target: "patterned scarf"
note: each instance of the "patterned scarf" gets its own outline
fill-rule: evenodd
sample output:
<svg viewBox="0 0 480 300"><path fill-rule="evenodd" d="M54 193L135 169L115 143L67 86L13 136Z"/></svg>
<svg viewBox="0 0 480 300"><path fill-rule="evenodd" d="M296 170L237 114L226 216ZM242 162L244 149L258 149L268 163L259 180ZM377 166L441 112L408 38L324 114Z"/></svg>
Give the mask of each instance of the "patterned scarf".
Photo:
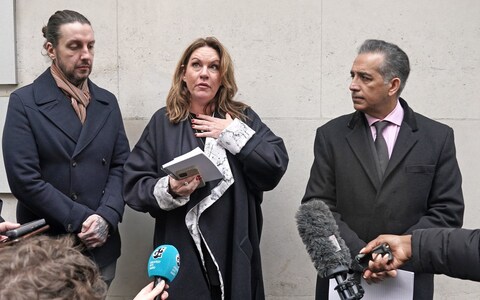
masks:
<svg viewBox="0 0 480 300"><path fill-rule="evenodd" d="M86 108L90 101L90 93L88 87L87 80L82 82L79 87L74 86L65 76L55 63L52 63L51 68L51 72L58 86L66 95L70 97L72 106L74 109L82 124L84 124L86 117Z"/></svg>
<svg viewBox="0 0 480 300"><path fill-rule="evenodd" d="M217 268L219 275L220 284L222 292L222 300L225 299L224 280L215 257L211 251L210 247L204 239L202 234L198 225L201 214L218 200L234 182L233 175L226 155L226 151L222 146L217 143L217 139L207 137L206 140L204 152L220 170L224 177L211 191L211 194L207 196L203 199L188 212L185 218L186 225L194 241L203 264L205 267L205 259L201 247L201 238L204 244L207 249Z"/></svg>

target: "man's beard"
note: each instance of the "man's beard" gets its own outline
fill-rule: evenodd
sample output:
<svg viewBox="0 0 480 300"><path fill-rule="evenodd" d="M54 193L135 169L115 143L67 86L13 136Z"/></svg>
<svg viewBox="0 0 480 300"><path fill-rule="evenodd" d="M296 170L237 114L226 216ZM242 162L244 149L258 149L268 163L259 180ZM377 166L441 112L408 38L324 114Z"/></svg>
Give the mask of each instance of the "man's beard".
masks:
<svg viewBox="0 0 480 300"><path fill-rule="evenodd" d="M62 62L61 60L57 59L56 64L58 67L62 72L67 80L74 85L78 87L79 86L87 79L91 72L91 64L87 64L89 65L90 69L88 73L85 77L80 77L75 76L75 66L71 72L68 71L65 66Z"/></svg>

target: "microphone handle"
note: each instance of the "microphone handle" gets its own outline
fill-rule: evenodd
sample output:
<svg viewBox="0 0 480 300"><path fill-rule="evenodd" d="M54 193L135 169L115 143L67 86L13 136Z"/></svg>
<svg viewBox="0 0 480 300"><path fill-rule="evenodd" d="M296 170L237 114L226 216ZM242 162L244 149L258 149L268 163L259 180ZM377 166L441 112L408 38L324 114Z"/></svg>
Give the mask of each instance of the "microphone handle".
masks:
<svg viewBox="0 0 480 300"><path fill-rule="evenodd" d="M347 273L335 273L334 277L337 283L337 287L334 288L338 293L341 300L358 300L364 297L364 291L360 284L358 284L352 277L348 279Z"/></svg>
<svg viewBox="0 0 480 300"><path fill-rule="evenodd" d="M163 280L165 280L161 277L157 276L155 276L154 281L154 288ZM161 296L164 290L161 290L163 291L159 293L154 299L155 300L161 300Z"/></svg>

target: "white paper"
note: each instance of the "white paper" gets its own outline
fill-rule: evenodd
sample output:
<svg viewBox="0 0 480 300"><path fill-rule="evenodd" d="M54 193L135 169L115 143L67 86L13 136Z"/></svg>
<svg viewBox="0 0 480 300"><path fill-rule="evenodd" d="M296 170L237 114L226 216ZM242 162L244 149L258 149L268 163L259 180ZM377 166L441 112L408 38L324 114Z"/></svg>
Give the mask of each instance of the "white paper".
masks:
<svg viewBox="0 0 480 300"><path fill-rule="evenodd" d="M198 170L204 182L223 178L222 174L215 164L211 161L199 147L197 147L191 151L173 159L173 160L161 166L163 170L171 175L178 180L179 179L190 176L190 170Z"/></svg>
<svg viewBox="0 0 480 300"><path fill-rule="evenodd" d="M386 278L382 283L367 284L362 277L361 284L365 292L364 296L361 300L404 300L413 299L414 273L412 272L401 270L397 270L397 277L393 278ZM329 300L335 300L340 299L338 292L333 289L338 285L335 279L330 279Z"/></svg>

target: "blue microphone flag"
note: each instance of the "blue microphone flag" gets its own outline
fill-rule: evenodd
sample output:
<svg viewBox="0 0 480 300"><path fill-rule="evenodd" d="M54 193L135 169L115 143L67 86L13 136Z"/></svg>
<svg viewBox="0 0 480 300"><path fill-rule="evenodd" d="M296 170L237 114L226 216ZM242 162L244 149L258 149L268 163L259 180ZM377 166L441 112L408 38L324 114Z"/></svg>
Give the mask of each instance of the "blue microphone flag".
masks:
<svg viewBox="0 0 480 300"><path fill-rule="evenodd" d="M180 264L180 256L178 250L174 246L170 245L159 245L152 253L148 261L148 277L160 277L164 279L169 284L176 276L179 270Z"/></svg>

